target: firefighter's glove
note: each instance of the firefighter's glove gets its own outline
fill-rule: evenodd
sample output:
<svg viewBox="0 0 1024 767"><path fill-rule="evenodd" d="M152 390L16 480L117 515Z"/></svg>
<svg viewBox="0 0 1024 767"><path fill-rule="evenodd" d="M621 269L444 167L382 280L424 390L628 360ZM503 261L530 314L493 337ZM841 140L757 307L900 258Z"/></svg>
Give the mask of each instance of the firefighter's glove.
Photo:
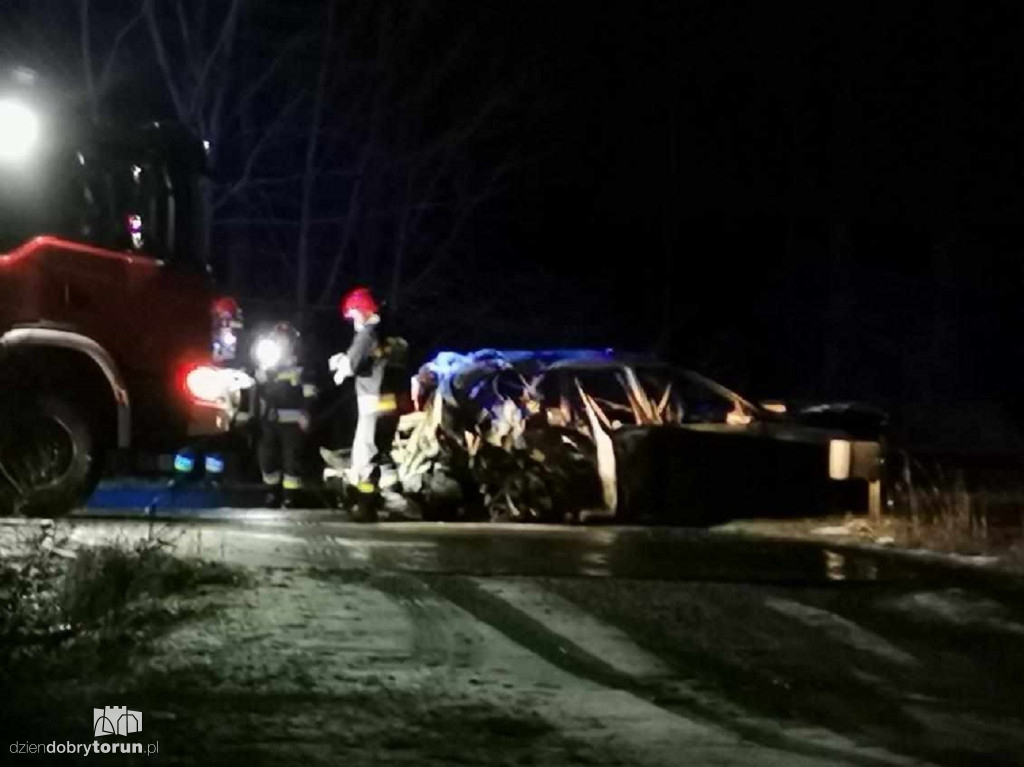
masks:
<svg viewBox="0 0 1024 767"><path fill-rule="evenodd" d="M329 358L328 363L329 369L334 372L334 382L338 385L342 384L345 380L353 375L350 361L344 353L339 353Z"/></svg>

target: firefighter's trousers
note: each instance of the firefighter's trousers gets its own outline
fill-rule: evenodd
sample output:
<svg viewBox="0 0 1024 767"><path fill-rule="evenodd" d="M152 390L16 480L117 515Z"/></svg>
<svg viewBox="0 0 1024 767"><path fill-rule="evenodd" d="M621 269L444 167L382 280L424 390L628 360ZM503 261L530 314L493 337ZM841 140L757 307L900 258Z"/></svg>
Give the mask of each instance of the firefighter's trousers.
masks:
<svg viewBox="0 0 1024 767"><path fill-rule="evenodd" d="M384 364L379 362L374 367L370 375L357 377L355 383L358 417L351 453L351 479L354 484L367 481L371 475L373 467L373 461L377 454L376 434L381 405L381 387L384 371Z"/></svg>
<svg viewBox="0 0 1024 767"><path fill-rule="evenodd" d="M274 421L263 421L260 426L260 436L258 448L258 458L264 484L272 486L282 485L284 490L294 490L301 488L302 460L302 452L304 441L304 433L297 423L282 423Z"/></svg>

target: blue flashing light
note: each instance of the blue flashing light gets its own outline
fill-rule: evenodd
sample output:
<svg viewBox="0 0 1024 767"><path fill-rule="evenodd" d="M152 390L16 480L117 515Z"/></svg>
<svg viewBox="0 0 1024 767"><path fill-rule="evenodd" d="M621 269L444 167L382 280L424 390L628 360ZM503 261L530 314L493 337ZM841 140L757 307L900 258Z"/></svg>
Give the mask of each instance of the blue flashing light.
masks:
<svg viewBox="0 0 1024 767"><path fill-rule="evenodd" d="M216 475L223 474L225 470L225 462L222 456L216 455L207 455L205 458L205 463L204 465L206 474L212 474Z"/></svg>
<svg viewBox="0 0 1024 767"><path fill-rule="evenodd" d="M195 467L195 461L191 453L181 452L175 455L173 467L176 473L191 473Z"/></svg>

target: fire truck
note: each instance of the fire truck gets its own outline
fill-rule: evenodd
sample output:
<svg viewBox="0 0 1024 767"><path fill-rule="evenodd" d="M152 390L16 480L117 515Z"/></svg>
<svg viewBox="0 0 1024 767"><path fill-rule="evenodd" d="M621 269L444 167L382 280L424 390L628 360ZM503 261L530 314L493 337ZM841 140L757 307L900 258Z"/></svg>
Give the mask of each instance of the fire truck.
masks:
<svg viewBox="0 0 1024 767"><path fill-rule="evenodd" d="M0 96L0 513L55 515L66 513L88 496L102 473L105 460L128 451L170 451L191 439L226 429L223 400L211 355L211 310L216 294L197 239L203 209L201 187L207 157L202 142L174 125L152 123L132 128L61 123L61 132L49 131L43 111L28 100Z"/></svg>

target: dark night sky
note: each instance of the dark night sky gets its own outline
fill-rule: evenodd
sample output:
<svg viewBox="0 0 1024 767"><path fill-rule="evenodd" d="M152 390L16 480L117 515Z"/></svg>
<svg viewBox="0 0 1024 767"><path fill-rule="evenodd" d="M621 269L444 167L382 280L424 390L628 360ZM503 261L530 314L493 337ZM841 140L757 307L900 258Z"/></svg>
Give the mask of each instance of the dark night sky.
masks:
<svg viewBox="0 0 1024 767"><path fill-rule="evenodd" d="M524 38L540 32L554 47L542 77L560 104L546 126L561 150L548 168L521 188L515 237L547 267L567 294L579 289L574 277L584 270L598 273L592 287L608 300L616 334L640 345L659 336L667 314L674 332L661 349L758 393L866 398L906 409L998 407L1010 422L1018 419L1016 374L1021 356L1022 184L1024 177L1024 27L1021 7L1007 3L976 10L965 4L863 4L843 10L824 4L790 7L694 2L615 5L581 14L564 9L534 20ZM673 286L666 303L665 274Z"/></svg>

